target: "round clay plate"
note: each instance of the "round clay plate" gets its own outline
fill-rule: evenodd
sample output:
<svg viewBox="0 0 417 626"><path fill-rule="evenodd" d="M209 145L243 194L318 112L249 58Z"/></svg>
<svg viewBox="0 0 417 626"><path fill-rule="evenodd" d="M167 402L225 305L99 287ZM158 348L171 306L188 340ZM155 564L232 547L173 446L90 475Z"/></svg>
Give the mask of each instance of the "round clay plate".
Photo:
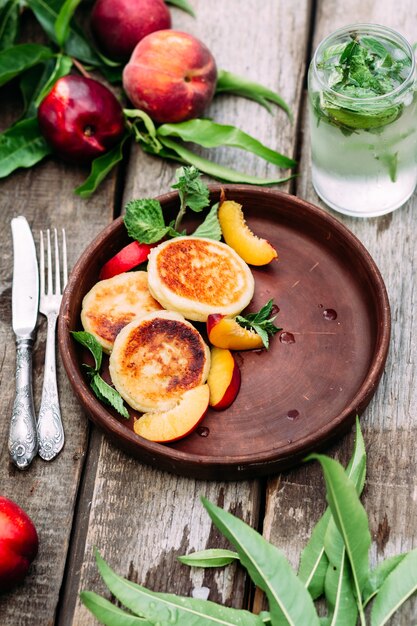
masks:
<svg viewBox="0 0 417 626"><path fill-rule="evenodd" d="M104 430L114 443L144 462L175 473L205 479L238 479L270 474L298 463L308 452L322 448L347 429L368 404L374 393L383 370L388 349L390 332L390 310L386 290L379 271L366 249L350 231L326 212L296 197L273 190L240 185L223 185L227 197L242 204L248 225L258 236L267 238L279 252L279 259L262 268L252 267L255 280L255 296L247 311L256 311L272 298L279 309L275 323L283 329L271 340L270 349L235 353L241 371L242 381L240 392L231 407L224 411L209 411L197 430L183 439L167 445L149 442L133 433L133 422L140 415L130 410L130 420L126 420L98 400L91 390L82 368L82 362L89 362L89 355L71 338L70 331L81 329L80 312L83 297L96 282L102 265L129 242L122 218L117 219L92 242L75 266L64 294L59 322L59 343L62 359L75 392L91 419ZM168 224L178 210L178 197L175 192L159 197ZM201 222L203 215L193 213L185 223L189 233ZM211 202L219 200L220 186L211 186ZM107 357L104 357L104 376L108 380ZM197 327L205 335L204 324Z"/></svg>

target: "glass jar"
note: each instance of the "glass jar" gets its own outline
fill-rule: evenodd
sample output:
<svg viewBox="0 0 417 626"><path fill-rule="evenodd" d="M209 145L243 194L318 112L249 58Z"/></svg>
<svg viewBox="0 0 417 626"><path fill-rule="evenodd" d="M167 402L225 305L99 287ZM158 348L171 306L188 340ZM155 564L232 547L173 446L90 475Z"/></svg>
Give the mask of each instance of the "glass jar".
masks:
<svg viewBox="0 0 417 626"><path fill-rule="evenodd" d="M403 205L413 193L417 182L417 119L416 66L413 51L410 45L400 34L389 28L377 25L357 24L338 29L320 43L310 65L308 82L313 186L317 193L328 206L342 213L360 217L371 217L385 214Z"/></svg>

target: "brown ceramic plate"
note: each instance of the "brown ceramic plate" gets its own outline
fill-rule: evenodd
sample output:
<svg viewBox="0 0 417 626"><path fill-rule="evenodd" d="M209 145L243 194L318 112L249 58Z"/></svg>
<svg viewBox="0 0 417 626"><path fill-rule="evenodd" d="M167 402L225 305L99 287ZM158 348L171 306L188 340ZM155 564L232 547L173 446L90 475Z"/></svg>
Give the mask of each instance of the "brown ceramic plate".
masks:
<svg viewBox="0 0 417 626"><path fill-rule="evenodd" d="M308 452L322 448L349 428L357 414L362 412L371 400L383 370L388 350L390 331L390 308L385 286L375 263L359 240L337 220L322 210L293 196L273 190L240 185L225 185L226 197L242 203L248 224L256 234L269 240L279 252L279 260L263 268L253 268L256 286L255 297L248 310L257 310L272 297L280 309L276 321L283 330L272 339L270 350L236 353L242 376L241 390L234 404L224 412L209 411L197 432L173 444L163 445L141 439L133 433L134 410L128 422L98 401L90 389L81 366L87 356L71 337L69 331L79 329L82 298L98 279L99 270L106 261L129 242L122 219L116 220L95 239L83 254L74 268L64 295L59 323L59 344L62 358L75 393L92 420L103 429L113 442L142 461L175 473L205 479L237 479L270 474L299 462ZM170 193L159 198L168 220L178 209L177 193ZM194 214L187 223L190 231L201 221L201 215ZM212 201L218 201L220 186L211 186Z"/></svg>

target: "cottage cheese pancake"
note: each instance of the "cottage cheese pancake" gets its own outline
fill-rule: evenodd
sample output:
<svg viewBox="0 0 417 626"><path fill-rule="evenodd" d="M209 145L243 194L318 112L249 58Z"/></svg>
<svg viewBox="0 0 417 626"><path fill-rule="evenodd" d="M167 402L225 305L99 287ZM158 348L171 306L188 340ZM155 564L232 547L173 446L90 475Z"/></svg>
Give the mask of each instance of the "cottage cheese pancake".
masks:
<svg viewBox="0 0 417 626"><path fill-rule="evenodd" d="M135 318L152 311L160 310L161 307L149 293L147 272L141 271L120 274L99 282L87 293L83 300L82 306L81 319L84 329L94 335L102 346L105 352L110 352L116 337L120 330Z"/></svg>
<svg viewBox="0 0 417 626"><path fill-rule="evenodd" d="M150 291L154 297L166 309L180 312L185 318L196 321L206 321L209 314L218 313L231 316L239 313L249 304L254 292L254 279L248 266L231 247L223 243L209 239L188 236L173 239L162 243L150 252L148 266L148 282Z"/></svg>
<svg viewBox="0 0 417 626"><path fill-rule="evenodd" d="M156 412L168 410L174 407L185 392L205 383L210 365L210 351L198 331L178 313L167 311L151 313L133 321L122 329L115 341L109 364L109 369L112 381L117 390L130 406L142 412Z"/></svg>

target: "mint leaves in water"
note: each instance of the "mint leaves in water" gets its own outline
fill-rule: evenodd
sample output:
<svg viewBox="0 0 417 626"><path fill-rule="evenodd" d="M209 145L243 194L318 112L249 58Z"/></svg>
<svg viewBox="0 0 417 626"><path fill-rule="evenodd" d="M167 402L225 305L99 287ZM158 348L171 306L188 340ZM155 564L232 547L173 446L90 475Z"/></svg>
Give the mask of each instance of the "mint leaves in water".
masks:
<svg viewBox="0 0 417 626"><path fill-rule="evenodd" d="M141 243L155 243L167 236L172 237L186 235L185 231L180 231L181 223L187 208L195 212L200 212L209 205L209 191L206 184L202 181L200 172L193 166L186 166L178 169L176 173L176 182L172 185L172 189L177 189L180 197L180 207L176 219L170 224L165 224L162 208L158 200L150 199L133 200L126 204L124 222L129 235ZM192 234L196 236L210 238L219 241L221 237L221 230L217 215L217 205L213 205L205 219Z"/></svg>
<svg viewBox="0 0 417 626"><path fill-rule="evenodd" d="M102 347L91 333L84 331L75 331L71 333L75 340L90 351L94 358L94 367L89 365L83 364L90 382L90 386L99 400L114 408L118 413L129 420L129 414L119 393L112 387L101 377L100 372L102 361Z"/></svg>
<svg viewBox="0 0 417 626"><path fill-rule="evenodd" d="M292 569L283 552L268 542L246 523L203 498L202 502L214 524L232 544L234 551L210 549L179 558L184 564L196 567L220 567L238 560L247 571L254 584L264 592L268 600L269 610L256 615L247 611L224 607L213 602L151 591L116 574L97 552L96 557L98 568L110 592L129 612L91 591L81 592L81 599L86 606L102 623L117 626L128 624L170 626L174 623L198 626L210 626L214 624L250 626L357 626L385 626L399 608L417 589L417 549L388 559L371 569L369 559L371 540L366 512L360 500L366 474L366 451L358 420L353 456L345 470L341 464L325 455L311 455L309 459L318 461L322 468L326 485L328 508L313 530L311 538L302 553L298 574ZM314 600L323 596L326 603L327 615L319 617ZM365 614L365 608L372 603L369 618Z"/></svg>

